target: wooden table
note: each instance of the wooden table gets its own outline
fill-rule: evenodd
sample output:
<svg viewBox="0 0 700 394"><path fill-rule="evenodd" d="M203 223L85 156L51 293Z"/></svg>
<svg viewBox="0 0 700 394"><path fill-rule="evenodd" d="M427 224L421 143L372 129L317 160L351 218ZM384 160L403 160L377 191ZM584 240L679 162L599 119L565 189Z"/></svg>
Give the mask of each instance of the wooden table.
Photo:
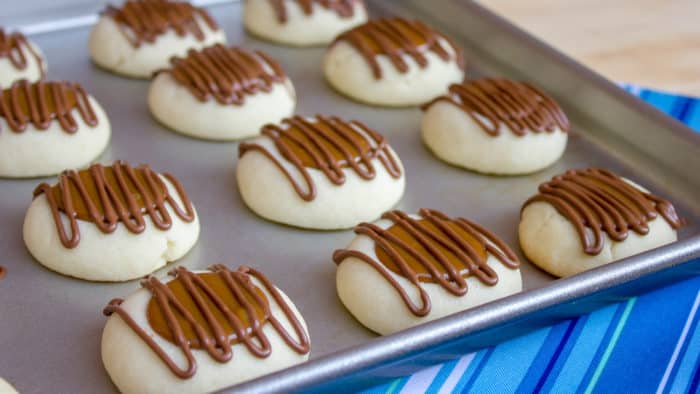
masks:
<svg viewBox="0 0 700 394"><path fill-rule="evenodd" d="M678 93L700 96L700 0L481 0L482 4L508 19L527 31L612 80L632 83L647 87Z"/></svg>

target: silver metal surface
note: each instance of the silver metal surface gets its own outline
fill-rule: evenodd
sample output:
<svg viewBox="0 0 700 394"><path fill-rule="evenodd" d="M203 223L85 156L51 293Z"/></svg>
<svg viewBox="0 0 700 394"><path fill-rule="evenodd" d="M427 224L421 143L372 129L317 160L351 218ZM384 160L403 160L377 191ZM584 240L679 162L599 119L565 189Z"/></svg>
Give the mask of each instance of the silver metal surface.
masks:
<svg viewBox="0 0 700 394"><path fill-rule="evenodd" d="M418 109L380 109L357 104L334 93L323 80L320 67L324 49L291 49L264 43L243 34L238 3L211 7L212 13L226 31L229 43L264 50L283 64L297 88L300 114L320 113L361 120L385 134L406 165L407 191L398 208L412 212L422 207L437 208L451 215L468 217L490 229L518 251L516 231L520 207L541 182L571 167L604 166L635 180L675 202L682 214L694 223L681 231L682 242L559 282L525 261L522 269L526 292L394 335L380 339L357 323L337 300L331 251L345 246L353 236L351 231L317 232L294 229L264 221L247 210L239 196L234 176L237 144L205 142L177 135L156 124L145 105L148 82L121 78L95 68L87 57L87 27L33 36L48 58L50 78L79 80L104 106L113 124L113 141L100 162L124 159L134 163L149 163L157 170L171 172L180 179L196 205L202 225L200 241L190 254L177 263L195 269L219 262L232 266L247 264L261 269L291 297L307 320L312 342L311 362L238 387L251 392L329 387L328 380L337 378L347 388L412 371L419 366L444 360L470 349L502 340L553 319L565 317L677 278L682 275L663 275L691 258L700 258L700 208L696 202L700 192L700 137L538 43L469 2L454 0L371 0L373 15L389 13L420 17L452 35L466 49L472 72L504 75L530 80L556 96L571 116L575 129L564 157L548 170L525 177L488 177L453 168L435 159L420 143ZM63 392L110 392L115 390L101 364L99 343L104 321L101 310L110 299L127 295L138 287L138 281L121 284L96 284L64 277L47 270L33 260L23 246L20 230L33 188L42 180L0 180L0 264L8 269L7 277L0 282L0 374L24 393ZM164 276L172 264L155 274Z"/></svg>

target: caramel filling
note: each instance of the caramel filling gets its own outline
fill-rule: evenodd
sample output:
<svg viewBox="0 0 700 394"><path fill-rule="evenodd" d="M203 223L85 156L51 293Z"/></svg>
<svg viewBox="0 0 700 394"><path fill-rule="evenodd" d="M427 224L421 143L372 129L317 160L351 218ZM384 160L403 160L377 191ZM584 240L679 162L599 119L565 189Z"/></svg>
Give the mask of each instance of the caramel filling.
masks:
<svg viewBox="0 0 700 394"><path fill-rule="evenodd" d="M376 259L360 251L354 250L338 250L334 252L333 259L338 264L348 257L353 257L361 260L374 268L398 293L409 310L416 316L427 316L431 309L431 299L424 286L425 282L437 283L448 292L457 297L465 296L469 290L465 278L472 276L485 285L494 286L499 281L496 271L487 263L490 254L507 267L515 269L520 266L517 257L503 241L482 227L463 218L453 219L438 211L426 209L420 209L420 218L414 218L401 211L386 212L381 218L394 222L389 228L384 229L375 224L363 223L357 226L354 230L356 234L366 236L374 240ZM405 288L391 273L406 278L418 292L420 302L414 301Z"/></svg>
<svg viewBox="0 0 700 394"><path fill-rule="evenodd" d="M324 122L314 124L314 131L309 133L309 127L301 123L295 123L288 128L280 139L280 143L289 147L290 156L297 158L304 167L319 169L326 166L325 161L334 162L340 167L346 168L350 166L350 162L356 162L360 157L374 155L370 142L353 127L347 127ZM343 132L338 132L337 127L342 127Z"/></svg>
<svg viewBox="0 0 700 394"><path fill-rule="evenodd" d="M177 346L186 362L184 368L182 362L175 362L169 353L165 351L152 335L134 320L121 305L123 300L114 298L104 310L104 314L108 316L116 313L145 343L179 379L193 378L197 370L197 362L192 349L200 349L208 354L213 361L220 363L232 362L236 353L232 346L238 344L245 347L250 354L258 358L267 358L274 351L269 336L269 331L274 331L290 349L299 354L307 354L310 350L310 342L302 323L296 316L292 307L265 275L251 268L243 267L233 271L222 265L214 265L205 273L194 273L181 266L169 273L175 278L165 284L156 278L149 276L142 281L142 286L153 295L147 306L147 318L149 325L156 334ZM272 313L271 304L276 305L275 314ZM262 286L254 285L253 278Z"/></svg>
<svg viewBox="0 0 700 394"><path fill-rule="evenodd" d="M562 215L573 224L578 234L585 253L597 256L602 250L605 240L602 235L603 231L614 241L623 242L628 236L630 229L641 236L649 232L648 222L655 219L660 213L673 229L680 228L684 222L677 214L673 205L668 201L650 193L644 192L631 185L618 176L607 170L591 168L580 170L570 170L546 183L540 185L538 194L526 201L523 207L538 201L550 203Z"/></svg>
<svg viewBox="0 0 700 394"><path fill-rule="evenodd" d="M370 180L376 176L374 158L378 160L393 178L399 178L402 170L383 136L359 122L345 122L335 117L327 118L321 116L311 119L296 116L282 120L283 125L266 125L260 134L272 140L278 152L293 165L303 178L305 185L300 184L290 172L267 147L257 143L240 143L239 148L239 157L250 151L257 151L268 157L286 176L299 196L306 201L314 201L316 194L316 187L309 172L309 168L318 169L334 184L343 185L346 179L345 168L351 168L361 179Z"/></svg>
<svg viewBox="0 0 700 394"><path fill-rule="evenodd" d="M305 15L313 15L313 5L316 4L324 8L332 11L342 18L351 18L354 14L354 5L357 3L361 3L361 0L291 0L296 2ZM288 12L286 4L288 0L268 0L274 9L279 23L285 24L288 20Z"/></svg>
<svg viewBox="0 0 700 394"><path fill-rule="evenodd" d="M249 289L242 289L239 294L234 294L222 276L215 273L202 273L196 275L204 285L195 284L196 292L190 292L181 279L172 280L166 284L172 296L187 312L192 321L187 320L178 309L174 308L173 313L178 324L182 329L182 333L192 348L204 348L194 327L200 327L206 333L205 337L213 337L217 335L223 335L228 338L231 344L243 342L243 338L238 338L239 332L243 332L245 336L251 336L254 324L265 324L268 317L265 313L268 307L265 295L259 288L253 286ZM158 334L172 343L176 342L163 309L159 304L158 300L154 295L148 304L147 315L150 326ZM236 330L226 314L233 313L240 322L240 326ZM204 313L208 313L215 323L211 325ZM214 332L213 325L219 326L218 332ZM254 290L255 294L250 293L250 289ZM205 307L199 308L202 302ZM236 298L243 297L243 301Z"/></svg>
<svg viewBox="0 0 700 394"><path fill-rule="evenodd" d="M55 120L59 123L64 131L70 134L77 132L79 126L74 113L76 109L85 124L92 127L97 125L98 121L87 94L79 84L64 82L48 82L40 81L32 84L26 80L16 81L10 88L3 90L0 96L0 117L5 118L9 128L15 132L23 132L29 124L40 130L46 130Z"/></svg>
<svg viewBox="0 0 700 394"><path fill-rule="evenodd" d="M100 216L104 216L110 205L127 206L133 204L141 213L145 213L147 208L155 209L157 205L162 204L167 191L163 183L156 180L148 173L149 169L143 167L134 169L132 173L133 177L126 174L120 174L118 179L113 167L104 167L103 172L99 177L95 177L93 172L89 169L78 171L73 182L68 182L62 189L61 182L50 188L59 210L64 213L70 212L79 220L92 221L92 215L88 204L92 203ZM72 210L69 209L63 197L65 188L71 197ZM102 200L101 195L106 188L112 191L109 200ZM82 191L86 192L87 198L80 198Z"/></svg>
<svg viewBox="0 0 700 394"><path fill-rule="evenodd" d="M123 34L134 47L138 48L145 42L153 43L161 35L172 29L178 36L192 35L199 41L203 41L205 37L204 31L199 26L198 19L202 20L212 30L218 30L217 24L204 9L193 6L186 2L166 0L128 0L120 8L108 6L104 13L115 21Z"/></svg>
<svg viewBox="0 0 700 394"><path fill-rule="evenodd" d="M185 58L173 57L170 62L173 68L167 70L180 85L184 86L200 101L204 102L213 97L220 104L228 104L241 105L245 103L246 96L254 95L261 92L271 92L274 83L281 83L285 81L286 77L280 65L261 52L251 52L238 48L230 48L218 44L198 51L190 50Z"/></svg>
<svg viewBox="0 0 700 394"><path fill-rule="evenodd" d="M544 132L552 132L558 129L565 132L569 130L569 121L560 106L545 94L529 84L502 79L480 79L459 84L454 84L450 86L448 94L437 98L426 104L421 109L426 110L435 103L442 101L452 103L470 116L474 122L478 124L483 131L494 137L500 135L502 126L506 125L515 135L522 136L529 132L537 133Z"/></svg>
<svg viewBox="0 0 700 394"><path fill-rule="evenodd" d="M449 235L445 236L435 235L444 232L433 223L425 219L417 220L412 227L395 224L386 230L386 238L392 239L391 244L394 250L421 282L427 282L436 283L436 275L445 280L450 280L450 276L446 267L450 266L462 277L468 277L471 271L469 265L457 254L460 249L458 242L465 242L473 249L477 261L486 261L487 256L485 245L478 239L454 222L445 222L444 224L458 239L452 239ZM375 252L380 262L397 275L405 275L400 266L395 262L399 259L392 258L378 243L375 247Z"/></svg>
<svg viewBox="0 0 700 394"><path fill-rule="evenodd" d="M383 73L377 59L378 54L388 56L395 68L402 73L408 72L409 68L406 57L410 57L422 68L426 68L428 64L427 52L432 52L445 61L455 60L461 68L465 67L462 52L449 38L443 36L421 22L416 20L411 21L397 17L373 20L343 33L336 38L335 42L347 42L361 54L372 70L375 79L382 79Z"/></svg>
<svg viewBox="0 0 700 394"><path fill-rule="evenodd" d="M180 199L173 198L162 179L149 166L142 166L135 169L125 162L117 161L111 166L93 165L87 170L78 171L70 170L63 172L59 177L59 181L54 187L42 182L35 190L33 196L45 195L53 216L61 241L66 248L74 248L80 243L80 233L77 221L81 220L94 223L102 233L113 233L121 222L130 232L138 234L143 232L146 227L145 217L149 217L152 224L161 231L169 230L172 225L172 216L166 206L170 207L176 216L186 222L191 222L195 219L194 208L179 182L169 174L163 175L172 185ZM62 215L67 217L69 223L65 224Z"/></svg>

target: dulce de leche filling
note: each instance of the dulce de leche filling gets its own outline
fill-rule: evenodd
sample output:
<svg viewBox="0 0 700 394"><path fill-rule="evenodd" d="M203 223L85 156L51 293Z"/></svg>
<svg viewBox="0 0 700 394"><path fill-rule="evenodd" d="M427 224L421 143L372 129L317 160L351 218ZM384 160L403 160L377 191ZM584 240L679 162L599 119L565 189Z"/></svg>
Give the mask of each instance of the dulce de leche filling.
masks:
<svg viewBox="0 0 700 394"><path fill-rule="evenodd" d="M120 7L108 6L103 13L114 20L123 34L134 48L139 48L144 42L153 43L160 36L164 34L169 30L173 30L178 36L192 35L199 41L204 41L205 35L199 24L199 20L203 21L211 30L218 30L218 26L205 10L194 6L187 2L167 0L128 0Z"/></svg>
<svg viewBox="0 0 700 394"><path fill-rule="evenodd" d="M426 68L428 64L427 52L432 52L445 61L454 60L464 69L464 61L461 49L456 46L451 40L419 21L395 17L376 19L368 22L343 33L336 38L335 43L343 41L348 43L356 49L364 58L371 68L375 79L381 79L383 74L377 59L378 55L387 55L397 70L402 73L408 72L409 66L406 57L410 57L422 68Z"/></svg>
<svg viewBox="0 0 700 394"><path fill-rule="evenodd" d="M534 202L545 202L553 205L558 212L573 224L578 234L585 253L591 255L599 255L606 241L602 235L604 231L612 240L620 242L627 238L630 230L642 236L649 232L648 222L656 219L659 214L675 229L680 228L685 222L677 214L674 206L668 201L655 195L640 190L608 170L593 168L568 171L539 186L539 193L525 202L523 208Z"/></svg>
<svg viewBox="0 0 700 394"><path fill-rule="evenodd" d="M260 51L249 51L239 48L226 47L220 43L200 50L189 49L186 58L174 57L170 60L171 68L162 71L170 74L177 83L187 88L191 94L201 102L205 102L212 98L221 104L243 105L247 96L254 95L261 92L271 92L275 83L281 83L285 81L286 75L279 64Z"/></svg>
<svg viewBox="0 0 700 394"><path fill-rule="evenodd" d="M286 23L288 20L288 8L287 3L291 1L296 3L305 15L312 15L314 5L317 5L326 9L334 12L342 18L351 18L354 14L354 7L358 4L364 5L363 4L362 0L268 0L275 12L278 22L282 24ZM253 0L257 2L261 0Z"/></svg>
<svg viewBox="0 0 700 394"><path fill-rule="evenodd" d="M169 324L169 319L174 318L181 330L182 337L194 348L204 348L201 337L210 338L220 334L229 339L229 343L233 344L242 342L246 336L250 336L255 325L266 324L268 317L265 312L268 308L266 297L258 287L247 281L244 286L239 286L239 294L234 293L224 277L213 272L196 274L196 276L186 279L182 276L167 283L167 297L182 308L182 312L177 308L173 308L171 317L166 316L166 311L161 306L162 299L156 296L152 297L147 308L147 315L150 326L158 334L172 343L178 343ZM195 328L200 328L199 334Z"/></svg>
<svg viewBox="0 0 700 394"><path fill-rule="evenodd" d="M72 134L78 131L79 126L75 116L75 109L84 123L92 127L97 125L98 121L87 94L80 84L65 82L49 82L39 81L32 84L26 80L19 80L9 88L2 90L0 97L0 117L4 118L10 130L17 133L25 131L28 125L33 125L36 129L43 130L48 129L54 121L58 122L62 129L67 133Z"/></svg>
<svg viewBox="0 0 700 394"><path fill-rule="evenodd" d="M424 219L413 221L404 221L394 224L384 231L384 237L387 243L376 243L375 252L380 262L397 275L404 276L407 267L422 282L436 283L438 277L448 281L452 272L463 277L470 276L469 262L461 258L459 249L454 247L461 243L471 253L476 261L487 261L486 249L482 241L463 228L456 222L451 221L443 222L439 228L434 222Z"/></svg>
<svg viewBox="0 0 700 394"><path fill-rule="evenodd" d="M451 85L447 94L439 97L424 105L421 109L426 110L437 102L448 102L459 108L471 117L474 122L487 134L495 137L501 134L501 130L505 124L514 135L523 136L528 133L554 132L556 130L567 132L570 126L567 116L556 102L540 90L529 84L505 79L496 79L484 78Z"/></svg>
<svg viewBox="0 0 700 394"><path fill-rule="evenodd" d="M299 196L306 201L312 201L316 195L316 188L308 169L320 170L334 185L343 185L346 179L345 169L349 168L361 178L367 180L375 179L376 171L374 160L377 159L393 178L400 178L401 169L385 138L377 132L357 121L347 122L335 117L324 117L319 115L314 118L295 117L284 119L281 125L266 125L261 132L263 137L272 141L278 153L293 165L303 178L305 185L300 184L268 148L258 143L241 143L239 147L239 158L250 151L257 151L268 157L285 175L292 184Z"/></svg>
<svg viewBox="0 0 700 394"><path fill-rule="evenodd" d="M194 273L181 266L170 273L174 278L165 284L153 276L142 280L142 286L152 294L146 311L149 328L160 337L177 346L188 363L183 369L181 361L176 363L147 330L136 322L122 306L123 299L112 300L103 312L108 316L115 313L138 335L178 378L187 379L195 375L198 363L192 349L204 351L217 363L233 362L235 353L231 345L242 344L254 357L267 358L274 352L265 327L276 332L290 348L299 354L307 354L310 350L310 342L302 323L296 316L292 307L265 275L251 268L242 267L234 271L222 265L214 265L205 273ZM271 303L275 304L283 317L274 316L270 307ZM281 319L287 320L284 325Z"/></svg>
<svg viewBox="0 0 700 394"><path fill-rule="evenodd" d="M363 223L354 228L356 234L366 236L374 240L376 259L360 251L354 250L336 250L333 256L334 261L339 264L349 257L357 258L370 265L392 285L412 313L417 316L427 316L431 309L431 299L424 287L426 282L438 284L447 291L455 296L465 296L469 290L465 278L473 276L486 285L492 286L498 284L498 275L488 263L489 256L493 256L507 267L515 269L520 266L517 257L507 245L497 237L482 227L463 218L453 219L438 211L421 208L418 219L400 211L392 211L386 213L381 217L394 223L386 229L375 224ZM393 277L392 273L408 280L419 291L420 303L414 302L406 288Z"/></svg>
<svg viewBox="0 0 700 394"><path fill-rule="evenodd" d="M185 222L191 222L195 219L194 208L179 182L170 174L163 174L176 191L178 198L174 198L159 175L148 166L132 167L127 162L117 161L111 166L95 164L88 169L79 171L73 170L64 171L58 178L58 183L52 186L45 183L40 184L34 191L34 197L45 195L53 216L60 239L66 248L75 248L80 242L78 220L94 223L102 233L113 233L121 222L130 232L138 234L145 230L147 223L145 217L149 217L152 224L160 230L168 230L172 225L171 213L165 206L170 207L175 215ZM66 226L62 217L69 221Z"/></svg>

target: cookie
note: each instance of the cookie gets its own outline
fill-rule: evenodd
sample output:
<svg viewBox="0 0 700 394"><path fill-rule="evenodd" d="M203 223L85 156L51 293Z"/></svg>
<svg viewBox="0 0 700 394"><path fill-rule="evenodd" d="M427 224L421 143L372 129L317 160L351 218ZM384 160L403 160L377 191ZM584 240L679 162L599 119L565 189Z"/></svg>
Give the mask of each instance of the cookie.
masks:
<svg viewBox="0 0 700 394"><path fill-rule="evenodd" d="M0 378L0 393L3 394L16 394L18 393L15 388L6 381L4 379Z"/></svg>
<svg viewBox="0 0 700 394"><path fill-rule="evenodd" d="M48 268L65 275L92 281L124 281L142 277L182 257L194 246L199 234L199 222L194 207L178 181L171 175L157 173L145 165L134 168L124 161L118 161L110 166L95 164L81 171L71 170L63 172L54 186L42 182L34 191L34 198L26 214L23 230L25 244L36 260Z"/></svg>
<svg viewBox="0 0 700 394"><path fill-rule="evenodd" d="M655 195L638 185L607 170L594 168L568 171L539 186L538 194L527 200L523 206L518 230L521 247L527 258L544 270L559 277L569 276L673 242L677 240L677 229L683 225L683 220L678 216L674 207L669 201Z"/></svg>
<svg viewBox="0 0 700 394"><path fill-rule="evenodd" d="M97 101L85 91L80 84L69 82L46 82L42 81L31 83L26 80L20 80L0 92L0 176L13 178L45 176L58 174L65 169L85 166L98 157L105 149L108 144L111 133L110 123L104 111Z"/></svg>
<svg viewBox="0 0 700 394"><path fill-rule="evenodd" d="M343 33L335 39L326 53L323 66L326 79L337 91L351 98L364 103L383 106L410 106L422 104L442 94L450 84L462 81L464 77L464 63L462 51L447 37L418 21L394 18L372 20Z"/></svg>
<svg viewBox="0 0 700 394"><path fill-rule="evenodd" d="M172 270L170 279L161 281L152 276L142 280L142 288L124 299L113 300L103 311L109 316L102 335L101 353L104 366L117 388L124 393L202 393L215 391L307 360L310 350L308 330L301 315L290 299L263 274L251 268L242 267L234 271L218 264L207 271L193 272L181 267Z"/></svg>
<svg viewBox="0 0 700 394"><path fill-rule="evenodd" d="M346 249L335 251L333 258L337 265L336 282L338 295L343 304L358 321L371 330L383 335L392 333L486 303L522 291L522 281L517 257L504 242L484 228L463 218L453 219L436 210L421 209L418 215L411 215L398 211L387 212L376 224L362 223L355 228L356 237Z"/></svg>
<svg viewBox="0 0 700 394"><path fill-rule="evenodd" d="M296 46L305 46L324 45L330 43L336 36L344 31L366 22L367 18L367 12L363 0L247 0L244 4L243 22L247 30L258 37L281 44Z"/></svg>
<svg viewBox="0 0 700 394"><path fill-rule="evenodd" d="M92 30L89 39L89 50L93 62L102 68L121 75L137 78L150 78L155 71L167 67L171 56L185 56L189 48L199 49L218 43L225 43L225 35L211 16L202 8L196 7L186 2L166 0L128 0L120 7L108 6Z"/></svg>
<svg viewBox="0 0 700 394"><path fill-rule="evenodd" d="M303 228L327 230L349 228L363 221L373 220L397 203L403 194L405 186L404 170L399 158L382 135L357 121L347 122L335 117L318 116L309 118L297 116L283 120L279 125L268 125L263 128L261 137L240 144L237 171L238 188L243 200L252 211L269 220Z"/></svg>
<svg viewBox="0 0 700 394"><path fill-rule="evenodd" d="M190 50L185 58L173 57L170 68L158 72L151 85L148 98L149 107L154 117L168 127L183 134L199 138L218 140L233 140L258 135L261 127L268 123L275 123L293 114L296 102L295 92L292 84L280 65L262 52L226 47L219 44L199 50Z"/></svg>
<svg viewBox="0 0 700 394"><path fill-rule="evenodd" d="M31 82L35 82L44 78L46 71L46 63L40 50L33 42L28 39L20 32L6 32L0 26L0 87L5 88L9 87L14 82L21 79L25 79Z"/></svg>
<svg viewBox="0 0 700 394"><path fill-rule="evenodd" d="M422 121L422 138L427 147L439 158L448 163L482 173L504 175L514 175L532 173L548 167L559 159L565 150L570 125L567 117L559 105L544 93L529 84L505 79L492 79L486 78L451 85L447 94L433 100L422 107L424 114Z"/></svg>

